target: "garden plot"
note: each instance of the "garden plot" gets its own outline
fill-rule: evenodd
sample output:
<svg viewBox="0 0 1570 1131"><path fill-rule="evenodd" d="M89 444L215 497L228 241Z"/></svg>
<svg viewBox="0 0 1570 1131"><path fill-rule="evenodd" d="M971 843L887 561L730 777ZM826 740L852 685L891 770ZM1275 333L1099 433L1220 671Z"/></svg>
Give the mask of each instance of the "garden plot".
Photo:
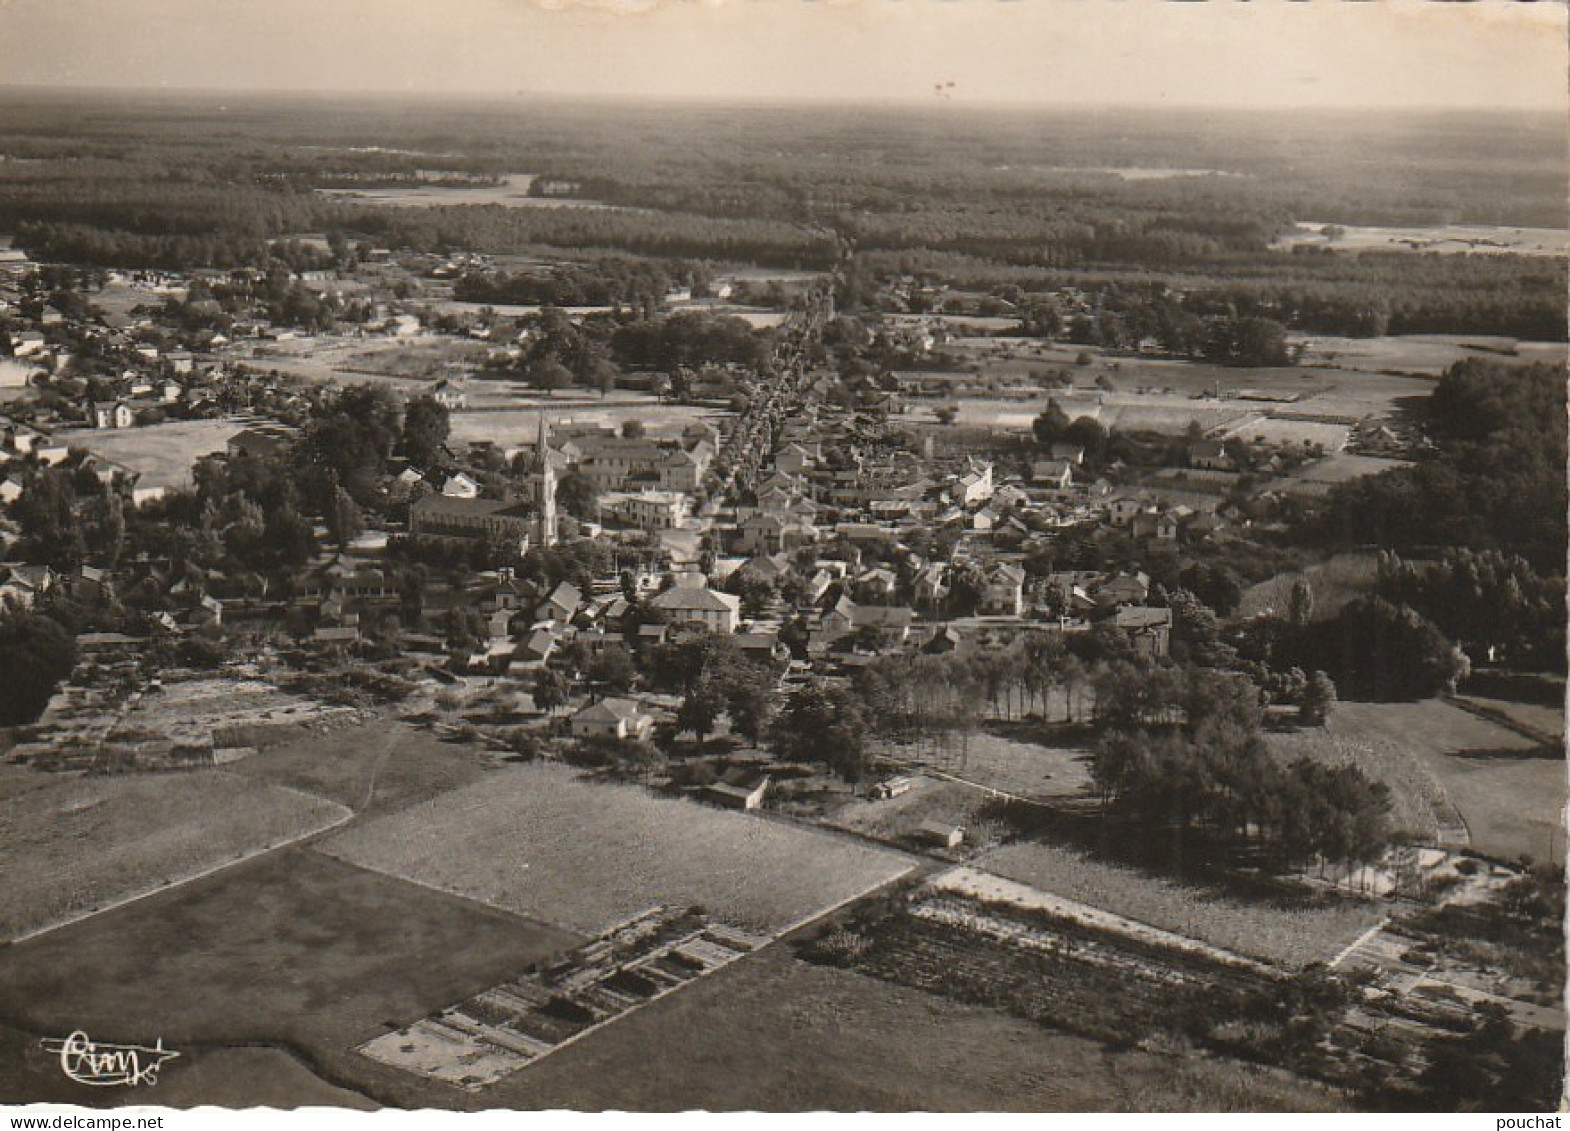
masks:
<svg viewBox="0 0 1570 1131"><path fill-rule="evenodd" d="M173 774L75 777L56 777L47 786L0 800L0 875L6 876L6 898L0 905L0 936L12 938L191 878L245 856L328 828L351 815L345 807L292 790L260 783L219 769Z"/></svg>
<svg viewBox="0 0 1570 1131"><path fill-rule="evenodd" d="M311 731L353 725L361 716L352 708L322 705L253 679L225 677L179 680L133 692L123 698L94 687L72 687L56 699L43 718L38 741L29 746L26 759L35 766L52 769L164 769L235 761L261 748L291 740Z"/></svg>
<svg viewBox="0 0 1570 1131"><path fill-rule="evenodd" d="M132 731L164 736L173 746L210 746L218 750L247 750L296 737L302 728L320 725L345 725L359 718L354 708L323 705L298 697L257 679L197 679L165 684L161 689L143 694L108 735L112 741Z"/></svg>
<svg viewBox="0 0 1570 1131"><path fill-rule="evenodd" d="M777 933L908 872L914 863L901 854L753 815L715 809L630 786L588 783L563 766L532 764L500 770L467 787L358 826L326 842L323 850L346 861L584 933L597 934L654 906L702 907L719 919L759 933Z"/></svg>
<svg viewBox="0 0 1570 1131"><path fill-rule="evenodd" d="M1284 493L1298 495L1324 495L1334 486L1356 479L1408 466L1409 462L1404 460L1355 454L1338 450L1327 456L1304 464L1286 477L1280 488Z"/></svg>
<svg viewBox="0 0 1570 1131"><path fill-rule="evenodd" d="M859 972L965 1001L978 1002L1030 1020L1119 1044L1134 1044L1214 1012L1218 1001L1240 994L1271 992L1277 973L1267 967L1052 899L1016 885L949 874L919 891L902 907L862 920L838 948ZM831 935L823 943L831 955L838 941Z"/></svg>
<svg viewBox="0 0 1570 1131"><path fill-rule="evenodd" d="M679 988L698 977L725 967L769 941L710 921L702 913L660 907L619 926L573 953L400 1029L366 1042L358 1051L371 1060L472 1091L489 1085L577 1038Z"/></svg>

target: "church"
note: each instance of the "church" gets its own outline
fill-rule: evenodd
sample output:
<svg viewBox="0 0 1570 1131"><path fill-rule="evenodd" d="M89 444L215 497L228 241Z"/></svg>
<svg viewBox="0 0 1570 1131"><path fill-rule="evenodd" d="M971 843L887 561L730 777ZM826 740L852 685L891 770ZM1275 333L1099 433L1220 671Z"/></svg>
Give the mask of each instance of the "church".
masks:
<svg viewBox="0 0 1570 1131"><path fill-rule="evenodd" d="M464 498L438 494L425 495L410 506L410 535L417 543L459 546L488 541L499 543L521 555L531 548L553 546L558 539L555 454L549 446L549 423L542 411L537 434L537 466L529 476L525 497L506 499Z"/></svg>

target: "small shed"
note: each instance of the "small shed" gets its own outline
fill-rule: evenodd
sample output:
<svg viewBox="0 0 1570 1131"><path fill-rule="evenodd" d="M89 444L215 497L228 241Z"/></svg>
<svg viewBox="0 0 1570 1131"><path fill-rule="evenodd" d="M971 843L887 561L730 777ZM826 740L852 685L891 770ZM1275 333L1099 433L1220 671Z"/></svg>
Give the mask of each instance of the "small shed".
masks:
<svg viewBox="0 0 1570 1131"><path fill-rule="evenodd" d="M964 841L965 831L963 827L941 820L929 819L922 822L916 831L917 839L926 844L952 849L961 846Z"/></svg>

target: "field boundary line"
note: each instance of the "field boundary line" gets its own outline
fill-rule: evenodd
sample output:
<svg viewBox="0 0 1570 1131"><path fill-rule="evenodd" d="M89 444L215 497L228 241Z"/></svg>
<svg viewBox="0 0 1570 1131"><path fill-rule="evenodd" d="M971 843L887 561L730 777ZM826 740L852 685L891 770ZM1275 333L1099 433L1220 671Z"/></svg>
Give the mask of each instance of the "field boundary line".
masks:
<svg viewBox="0 0 1570 1131"><path fill-rule="evenodd" d="M322 847L312 845L311 850L342 864L388 879L408 883L421 888L526 922L549 927L577 937L594 937L582 928L530 915L491 903L472 895L450 889L429 881L416 878L351 859Z"/></svg>
<svg viewBox="0 0 1570 1131"><path fill-rule="evenodd" d="M765 942L751 950L738 953L688 980L667 988L556 1043L495 1080L471 1088L436 1076L399 1066L392 1067L477 1094L507 1078L518 1075L558 1052L702 981L719 972L767 950L798 931L837 912L879 890L903 879L924 866L921 860L907 857L905 867L897 873L874 882L829 906L815 911L768 935ZM379 1036L354 1047L353 1051L376 1061L363 1050ZM450 1007L461 1005L466 998Z"/></svg>
<svg viewBox="0 0 1570 1131"><path fill-rule="evenodd" d="M1353 952L1362 946L1385 928L1391 920L1388 915L1383 917L1380 921L1359 935L1346 946L1327 964L1329 969L1336 969L1351 956Z"/></svg>
<svg viewBox="0 0 1570 1131"><path fill-rule="evenodd" d="M338 829L355 818L356 813L346 806L287 786L276 786L344 811L327 824L302 832L279 842L268 844L188 875L168 880L154 887L119 898L86 911L67 916L10 938L2 945L16 945L184 886L268 854L285 849Z"/></svg>
<svg viewBox="0 0 1570 1131"><path fill-rule="evenodd" d="M1484 721L1513 732L1522 737L1546 747L1563 746L1564 735L1553 736L1531 724L1519 720L1501 711L1475 703L1460 695L1445 695L1444 702Z"/></svg>

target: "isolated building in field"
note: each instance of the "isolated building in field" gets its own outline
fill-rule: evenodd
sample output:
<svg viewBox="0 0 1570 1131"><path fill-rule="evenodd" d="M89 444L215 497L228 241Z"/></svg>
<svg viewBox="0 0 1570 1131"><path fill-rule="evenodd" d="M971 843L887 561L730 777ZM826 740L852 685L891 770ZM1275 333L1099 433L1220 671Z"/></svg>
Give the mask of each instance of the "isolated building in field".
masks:
<svg viewBox="0 0 1570 1131"><path fill-rule="evenodd" d="M730 769L719 779L705 788L704 795L708 800L726 807L743 810L755 810L761 808L771 781L770 776L762 772L737 767Z"/></svg>

